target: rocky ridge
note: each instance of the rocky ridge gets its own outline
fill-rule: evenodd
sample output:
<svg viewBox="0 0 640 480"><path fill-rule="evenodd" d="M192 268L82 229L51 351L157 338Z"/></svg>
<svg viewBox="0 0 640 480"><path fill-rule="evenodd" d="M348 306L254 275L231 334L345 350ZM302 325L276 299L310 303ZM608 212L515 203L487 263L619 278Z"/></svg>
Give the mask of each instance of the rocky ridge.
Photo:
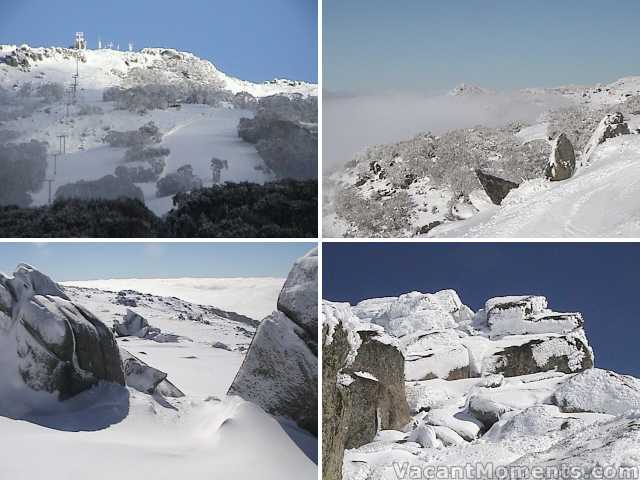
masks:
<svg viewBox="0 0 640 480"><path fill-rule="evenodd" d="M574 312L556 312L549 307L546 297L532 295L490 298L477 313L463 304L455 291L446 290L432 294L413 292L396 297L365 300L355 305L323 302L323 425L323 462L326 479L393 478L393 462L408 462L409 466L422 469L430 465L463 465L473 462L501 465L540 465L566 454L565 461L590 472L596 462L584 455L571 439L576 435L595 444L593 455L609 456L614 465L629 463L629 449L634 447L634 430L640 398L640 385L635 378L594 368L594 354L586 338L582 314ZM367 338L377 338L381 346L375 356L368 356L364 347ZM402 412L408 407L409 416L385 423L385 409ZM398 389L398 379L401 383L401 394L392 398L390 407L379 392ZM599 441L612 431L611 444ZM358 414L350 415L355 408L350 399L356 398ZM370 408L383 412L372 416L365 413ZM630 465L640 469L640 461L631 461ZM399 355L401 363L390 360Z"/></svg>

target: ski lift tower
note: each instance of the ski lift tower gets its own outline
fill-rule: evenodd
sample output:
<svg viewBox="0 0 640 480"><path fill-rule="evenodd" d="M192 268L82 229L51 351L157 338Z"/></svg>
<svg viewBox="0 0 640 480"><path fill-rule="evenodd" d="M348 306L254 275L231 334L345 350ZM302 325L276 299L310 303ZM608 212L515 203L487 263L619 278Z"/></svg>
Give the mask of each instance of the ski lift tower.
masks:
<svg viewBox="0 0 640 480"><path fill-rule="evenodd" d="M75 42L74 46L76 50L85 50L86 48L86 41L83 32L76 32L75 41Z"/></svg>

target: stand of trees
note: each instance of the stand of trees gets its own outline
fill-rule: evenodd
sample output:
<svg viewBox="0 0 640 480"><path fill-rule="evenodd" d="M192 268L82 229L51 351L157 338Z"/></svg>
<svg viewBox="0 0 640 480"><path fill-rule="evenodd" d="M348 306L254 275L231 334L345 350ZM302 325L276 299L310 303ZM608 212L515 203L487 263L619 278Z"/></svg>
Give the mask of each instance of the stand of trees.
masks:
<svg viewBox="0 0 640 480"><path fill-rule="evenodd" d="M120 238L143 237L249 237L258 238L281 237L317 237L317 182L288 180L262 185L246 183L230 183L179 194L173 198L174 208L160 219L138 199L122 198L111 200L58 199L51 206L32 208L23 208L15 206L0 207L0 237L37 237L58 238L73 237Z"/></svg>

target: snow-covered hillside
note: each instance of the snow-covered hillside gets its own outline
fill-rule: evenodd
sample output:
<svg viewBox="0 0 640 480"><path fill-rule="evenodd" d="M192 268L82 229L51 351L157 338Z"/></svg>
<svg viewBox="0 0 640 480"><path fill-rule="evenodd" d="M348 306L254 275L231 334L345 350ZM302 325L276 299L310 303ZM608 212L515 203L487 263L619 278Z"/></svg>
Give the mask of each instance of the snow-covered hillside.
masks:
<svg viewBox="0 0 640 480"><path fill-rule="evenodd" d="M326 434L332 436L323 443L332 447L333 458L324 457L325 480L374 478L495 478L491 475L507 475L499 478L537 478L533 469L550 468L542 478L587 478L609 467L609 478L636 478L622 475L640 473L640 460L637 455L640 396L640 380L594 367L594 355L584 333L582 314L554 312L541 296L514 296L491 298L477 313L466 307L452 289L429 294L413 292L401 296L366 300L354 305L323 302L324 366L335 375L335 360L340 367L335 377L323 379L323 386L333 397L325 400L332 410L324 417ZM383 392L394 392L402 378L403 394L390 400ZM404 367L388 363L391 356L402 354ZM386 412L410 412L408 417L392 419ZM568 476L560 469L572 468L579 476ZM423 477L424 472L433 472L434 477ZM515 468L525 468L518 477ZM339 465L331 464L339 456Z"/></svg>
<svg viewBox="0 0 640 480"><path fill-rule="evenodd" d="M640 171L635 165L640 145L640 110L635 106L640 94L640 77L627 77L606 85L527 89L516 92L523 118L531 105L543 107L535 121L516 123L497 128L475 127L436 136L421 134L410 140L373 148L357 156L343 168L325 178L324 226L326 236L528 237L583 237L638 236L640 231L639 196ZM582 149L582 140L574 146L577 165L575 176L567 180L551 182L544 179L544 161L550 157L553 138L564 132L579 138L598 136L597 124L608 112L623 112L628 134L596 142L591 149ZM500 205L495 205L473 177L474 169L480 169L521 185L509 193ZM465 100L473 111L485 105L487 112L504 100L504 95L462 85L451 98L454 107ZM440 166L439 161L459 167ZM596 117L596 124L592 123L589 117Z"/></svg>
<svg viewBox="0 0 640 480"><path fill-rule="evenodd" d="M151 48L136 52L125 52L106 49L80 51L63 48L37 48L5 45L0 47L0 88L17 96L16 103L4 107L9 113L4 121L0 121L0 131L10 132L12 143L22 143L34 140L47 142L49 156L61 151L59 136L66 135L64 153L57 158L57 165L49 158L46 179L51 181L52 196L61 186L81 180L97 180L114 173L117 166L146 167L145 161L124 163L126 149L105 144L105 136L111 131L125 132L134 131L152 121L159 129L163 139L153 147L168 149L158 177L152 181L134 182L143 192L145 203L159 216L173 207L171 195L158 197L156 190L156 181L176 172L182 165L191 164L195 175L207 186L224 181L265 183L276 178L252 145L239 138L237 128L241 117L252 118L254 113L249 104L243 104L245 94L254 99L275 95L308 97L317 95L317 85L296 81L278 79L262 83L252 83L226 75L209 62L191 54L170 49ZM146 88L150 85L166 88L180 88L186 85L193 91L219 92L220 100L190 100L178 97L168 108L133 111L119 107L116 101L103 101L105 90L112 88ZM23 99L34 100L32 93L51 85L64 86L64 97L15 115ZM33 194L33 205L46 205L49 201L49 185L45 182L40 191ZM217 182L212 175L211 158L228 162ZM76 73L79 79L75 99L71 91ZM230 101L235 93L243 100L235 103Z"/></svg>
<svg viewBox="0 0 640 480"><path fill-rule="evenodd" d="M133 290L146 294L169 297L177 297L185 301L202 305L207 305L234 312L259 320L275 311L278 295L285 281L285 278L259 277L252 278L210 278L114 279L59 282L63 285L97 289L116 292L123 290Z"/></svg>
<svg viewBox="0 0 640 480"><path fill-rule="evenodd" d="M317 439L286 418L271 416L254 403L227 394L249 348L259 322L239 314L169 296L145 294L131 289L113 291L71 286L60 287L42 273L22 265L11 278L0 274L0 429L0 449L7 453L0 467L0 478L48 478L60 480L90 476L97 479L135 479L145 476L167 480L181 477L193 479L225 478L316 479L317 467L313 460ZM116 332L116 344L123 362L126 387L114 382L90 380L102 374L98 358L108 359L106 331L102 346L91 344L91 335L101 325ZM78 387L71 378L77 374L95 384L63 401L61 389ZM75 349L73 360L65 363L67 347ZM197 283L189 278L189 287L197 292ZM37 462L29 452L38 452ZM61 340L71 335L72 342ZM184 285L178 296L187 291Z"/></svg>

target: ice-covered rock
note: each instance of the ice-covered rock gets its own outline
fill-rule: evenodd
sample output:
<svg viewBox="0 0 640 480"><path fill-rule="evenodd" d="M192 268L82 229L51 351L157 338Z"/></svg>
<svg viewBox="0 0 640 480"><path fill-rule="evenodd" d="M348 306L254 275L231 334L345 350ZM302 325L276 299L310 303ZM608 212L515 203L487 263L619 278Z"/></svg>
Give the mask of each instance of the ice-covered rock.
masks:
<svg viewBox="0 0 640 480"><path fill-rule="evenodd" d="M640 410L640 380L632 377L601 369L589 369L574 376L562 384L555 393L554 398L557 405L565 412L588 412L620 415L632 410Z"/></svg>
<svg viewBox="0 0 640 480"><path fill-rule="evenodd" d="M503 200L511 190L518 188L519 184L487 173L479 169L476 169L475 173L484 190L495 205L500 205Z"/></svg>
<svg viewBox="0 0 640 480"><path fill-rule="evenodd" d="M70 301L59 286L48 277L32 267L20 264L12 278L0 274L0 323L2 327L3 354L14 358L17 372L24 383L33 390L52 393L64 400L92 387L101 381L112 382L124 385L124 375L117 345L111 331L88 310ZM8 348L15 348L15 357L12 353Z"/></svg>
<svg viewBox="0 0 640 480"><path fill-rule="evenodd" d="M294 264L294 269L303 269L294 274L290 274L286 285L287 293L281 296L284 304L300 323L281 311L276 311L261 322L252 341L243 363L229 390L229 394L239 396L260 406L269 413L294 420L299 426L316 435L317 431L318 368L317 347L318 335L316 330L309 328L309 324L313 322L313 316L317 309L317 299L309 293L317 290L317 274L314 278L311 273L317 270L317 256L311 252ZM302 299L295 298L301 294Z"/></svg>
<svg viewBox="0 0 640 480"><path fill-rule="evenodd" d="M287 278L278 298L277 308L284 313L292 320L308 332L310 337L317 337L318 319L317 302L318 266L316 248L296 261Z"/></svg>
<svg viewBox="0 0 640 480"><path fill-rule="evenodd" d="M433 409L425 414L424 421L430 425L441 426L449 428L467 441L471 441L477 439L484 427L483 423L478 420L475 416L471 415L468 411L462 410L456 407L441 407L443 408Z"/></svg>
<svg viewBox="0 0 640 480"><path fill-rule="evenodd" d="M176 386L167 379L168 374L150 366L124 349L120 348L120 354L122 359L125 376L126 385L143 393L152 394L158 393L164 396L171 397L183 397L184 393L179 390Z"/></svg>
<svg viewBox="0 0 640 480"><path fill-rule="evenodd" d="M624 120L624 115L620 112L614 112L606 115L600 122L587 144L584 151L584 159L588 161L594 151L597 147L608 139L623 135L627 135L631 133L627 123Z"/></svg>
<svg viewBox="0 0 640 480"><path fill-rule="evenodd" d="M547 299L542 296L508 296L489 299L485 305L486 319L491 338L500 337L506 335L515 335L549 333L565 334L583 327L583 321L581 313L557 313L547 308Z"/></svg>
<svg viewBox="0 0 640 480"><path fill-rule="evenodd" d="M553 145L553 149L548 162L545 168L544 174L546 178L552 181L561 181L572 177L575 171L576 163L574 148L566 134L563 133L558 136Z"/></svg>
<svg viewBox="0 0 640 480"><path fill-rule="evenodd" d="M443 290L432 294L426 294L418 292L411 292L400 296L365 300L357 304L353 309L354 314L362 319L382 326L386 332L396 337L400 337L421 331L426 332L455 328L461 323L469 322L473 316L473 312L465 305L461 301L456 292L452 290Z"/></svg>

